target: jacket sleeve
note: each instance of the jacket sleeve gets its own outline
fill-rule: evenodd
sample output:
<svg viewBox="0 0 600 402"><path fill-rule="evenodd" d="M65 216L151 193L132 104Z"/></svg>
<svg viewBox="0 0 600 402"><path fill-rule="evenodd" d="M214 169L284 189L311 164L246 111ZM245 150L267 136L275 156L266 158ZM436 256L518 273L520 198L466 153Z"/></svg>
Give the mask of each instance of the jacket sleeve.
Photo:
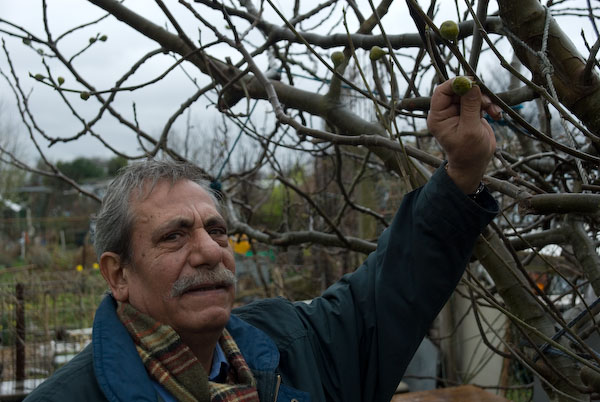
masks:
<svg viewBox="0 0 600 402"><path fill-rule="evenodd" d="M391 225L379 238L377 250L369 256L363 265L353 273L345 276L310 304L296 303L295 310L306 329L317 365L323 368L320 375L327 400L389 401L408 364L430 325L451 294L461 277L468 262L476 240L483 229L498 212L497 204L486 189L477 203L462 193L447 175L444 168L439 168L425 186L406 195Z"/></svg>

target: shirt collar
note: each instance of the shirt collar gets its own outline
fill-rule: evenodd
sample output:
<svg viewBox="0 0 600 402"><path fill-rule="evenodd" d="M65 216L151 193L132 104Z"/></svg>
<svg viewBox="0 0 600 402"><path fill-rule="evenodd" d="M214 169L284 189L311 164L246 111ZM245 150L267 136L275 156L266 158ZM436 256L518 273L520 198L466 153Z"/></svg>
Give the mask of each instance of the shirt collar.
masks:
<svg viewBox="0 0 600 402"><path fill-rule="evenodd" d="M229 372L229 364L225 355L219 343L217 343L213 354L213 359L212 363L211 370L208 376L209 381L218 382L222 382L226 381L228 370Z"/></svg>

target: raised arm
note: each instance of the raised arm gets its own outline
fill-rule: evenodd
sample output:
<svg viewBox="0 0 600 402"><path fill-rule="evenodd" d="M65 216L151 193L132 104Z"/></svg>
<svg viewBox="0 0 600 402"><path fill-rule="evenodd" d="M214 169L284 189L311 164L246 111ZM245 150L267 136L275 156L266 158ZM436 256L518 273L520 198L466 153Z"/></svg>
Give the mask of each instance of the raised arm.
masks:
<svg viewBox="0 0 600 402"><path fill-rule="evenodd" d="M432 322L458 283L468 261L475 242L481 231L497 213L497 205L487 190L482 193L477 202L466 196L477 188L495 145L493 131L481 117L482 110L498 115L476 88L460 99L452 95L449 82L436 89L432 99L432 110L427 124L447 152L450 167L438 169L427 184L405 196L391 226L380 236L377 248L355 272L344 277L311 303L289 303L282 300L268 300L240 309L241 317L265 331L276 343L280 352L279 370L282 375L283 383L309 393L314 401L359 402L363 401L388 402L414 353Z"/></svg>

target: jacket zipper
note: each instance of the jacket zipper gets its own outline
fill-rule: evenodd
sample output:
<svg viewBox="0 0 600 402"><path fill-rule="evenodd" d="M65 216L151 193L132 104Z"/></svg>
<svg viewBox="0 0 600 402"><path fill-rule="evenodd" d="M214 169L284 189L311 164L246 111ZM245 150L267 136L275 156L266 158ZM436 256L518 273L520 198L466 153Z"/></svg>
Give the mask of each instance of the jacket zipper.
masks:
<svg viewBox="0 0 600 402"><path fill-rule="evenodd" d="M278 393L281 382L281 376L279 375L277 375L277 379L275 391L275 395L274 402L276 402L278 397Z"/></svg>

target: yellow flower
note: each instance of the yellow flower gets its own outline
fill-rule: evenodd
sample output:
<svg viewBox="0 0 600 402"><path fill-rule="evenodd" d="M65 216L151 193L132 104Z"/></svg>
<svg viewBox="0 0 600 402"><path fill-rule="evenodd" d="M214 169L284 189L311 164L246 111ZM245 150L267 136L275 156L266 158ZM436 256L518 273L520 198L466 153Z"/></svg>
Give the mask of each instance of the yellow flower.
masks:
<svg viewBox="0 0 600 402"><path fill-rule="evenodd" d="M97 263L93 263L92 267L94 268L92 269L97 269L95 270L99 269L99 264Z"/></svg>
<svg viewBox="0 0 600 402"><path fill-rule="evenodd" d="M76 270L79 272L83 271L83 266L80 264L76 266Z"/></svg>

